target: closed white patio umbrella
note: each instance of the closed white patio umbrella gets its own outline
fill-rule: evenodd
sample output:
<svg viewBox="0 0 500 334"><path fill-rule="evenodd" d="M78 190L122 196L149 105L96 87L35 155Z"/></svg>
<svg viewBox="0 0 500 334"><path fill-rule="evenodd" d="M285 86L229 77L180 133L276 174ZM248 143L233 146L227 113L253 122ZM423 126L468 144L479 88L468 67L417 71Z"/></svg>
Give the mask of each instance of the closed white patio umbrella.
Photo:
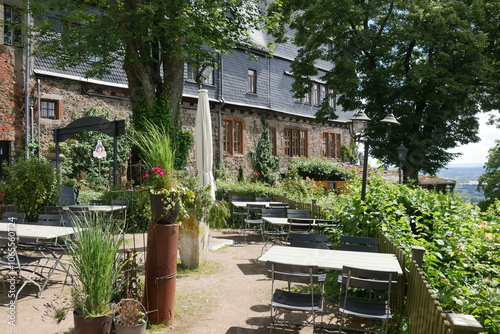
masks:
<svg viewBox="0 0 500 334"><path fill-rule="evenodd" d="M203 186L211 186L211 196L215 201L215 184L212 171L213 161L213 150L211 117L208 96L208 91L205 89L200 89L197 110L195 126L195 153L196 165L199 177Z"/></svg>

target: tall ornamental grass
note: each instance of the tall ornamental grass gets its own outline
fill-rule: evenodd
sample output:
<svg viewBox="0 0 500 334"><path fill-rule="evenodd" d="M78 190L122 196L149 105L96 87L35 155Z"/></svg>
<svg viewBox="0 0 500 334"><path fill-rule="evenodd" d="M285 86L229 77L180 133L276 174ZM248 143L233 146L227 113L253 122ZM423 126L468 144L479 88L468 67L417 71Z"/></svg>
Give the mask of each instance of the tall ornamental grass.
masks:
<svg viewBox="0 0 500 334"><path fill-rule="evenodd" d="M118 251L123 242L123 234L115 222L110 222L108 217L101 213L92 212L80 217L74 217L75 239L69 241L71 261L70 266L77 278L75 285L72 289L73 304L75 312L86 317L106 315L110 314L110 303L120 289L119 280L122 274L124 262Z"/></svg>
<svg viewBox="0 0 500 334"><path fill-rule="evenodd" d="M171 140L168 134L168 131L165 125L158 125L148 120L144 120L142 128L147 129L143 131L133 130L131 132L130 138L132 143L138 148L140 152L139 154L142 162L146 167L151 169L158 166L162 167L164 171L171 171L174 169L175 157L175 152L172 148L171 144Z"/></svg>

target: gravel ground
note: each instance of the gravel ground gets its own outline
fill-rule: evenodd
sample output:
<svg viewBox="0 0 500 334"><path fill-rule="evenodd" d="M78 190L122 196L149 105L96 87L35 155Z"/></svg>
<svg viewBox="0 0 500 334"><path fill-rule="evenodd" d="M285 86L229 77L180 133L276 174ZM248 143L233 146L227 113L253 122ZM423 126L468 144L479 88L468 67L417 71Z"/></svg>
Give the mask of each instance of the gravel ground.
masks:
<svg viewBox="0 0 500 334"><path fill-rule="evenodd" d="M233 234L228 231L211 231L211 245L217 245L228 240L235 240L233 245L210 251L208 263L197 271L187 271L179 270L176 286L176 308L173 326L148 329L148 333L205 334L258 334L269 333L270 317L268 303L271 293L270 281L265 278L265 266L257 261L263 249L263 243L257 238L248 238L246 242L241 234ZM7 317L10 311L5 307L1 307L0 326L0 333L73 333L73 320L71 314L60 324L56 324L49 318L44 319L45 306L47 302L52 303L56 298L59 302L69 296L69 287L53 282L43 293L42 299L29 296L20 296L15 315L17 324L9 325ZM312 333L312 327L286 329L286 333ZM0 298L1 303L9 302L3 292ZM315 333L337 333L318 329ZM325 316L324 320L330 319Z"/></svg>

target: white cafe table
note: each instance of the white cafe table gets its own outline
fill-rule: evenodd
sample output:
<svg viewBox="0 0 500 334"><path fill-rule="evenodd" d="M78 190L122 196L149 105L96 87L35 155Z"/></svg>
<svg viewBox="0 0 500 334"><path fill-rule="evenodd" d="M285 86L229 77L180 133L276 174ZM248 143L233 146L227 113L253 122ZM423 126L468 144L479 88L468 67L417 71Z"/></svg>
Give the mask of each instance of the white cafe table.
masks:
<svg viewBox="0 0 500 334"><path fill-rule="evenodd" d="M70 210L70 208L84 208L90 210L88 211L109 212L123 210L127 208L127 206L123 205L71 205L69 206L63 206L63 210L67 210L66 211Z"/></svg>
<svg viewBox="0 0 500 334"><path fill-rule="evenodd" d="M55 239L60 237L73 235L75 232L73 227L56 226L52 226L31 224L14 224L6 222L0 222L0 232L6 232L15 231L18 238L22 238L31 239L48 240Z"/></svg>
<svg viewBox="0 0 500 334"><path fill-rule="evenodd" d="M396 272L401 276L403 272L395 254L381 253L362 252L307 248L283 246L273 246L257 260L263 262L271 261L281 263L303 265L317 265L318 268L330 271L336 270L341 271L344 266L349 266L373 270L391 271Z"/></svg>
<svg viewBox="0 0 500 334"><path fill-rule="evenodd" d="M272 204L285 204L281 202L274 202L256 201L233 201L231 202L234 207L244 208L247 207L248 204L257 205L265 205L268 209L271 205Z"/></svg>

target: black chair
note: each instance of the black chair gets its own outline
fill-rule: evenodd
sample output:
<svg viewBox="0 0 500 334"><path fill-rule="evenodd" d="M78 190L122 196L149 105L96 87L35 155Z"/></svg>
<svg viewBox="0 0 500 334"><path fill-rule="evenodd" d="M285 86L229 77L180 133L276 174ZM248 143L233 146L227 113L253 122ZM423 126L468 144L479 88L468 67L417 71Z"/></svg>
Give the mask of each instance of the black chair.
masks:
<svg viewBox="0 0 500 334"><path fill-rule="evenodd" d="M321 293L315 293L315 287L319 283L318 267L309 265L293 265L268 261L266 264L268 271L268 277L272 279L271 288L272 296L269 304L271 307L271 313L272 329L278 322L284 325L283 332L285 329L286 325L312 325L314 330L316 317L316 313L322 310L323 298ZM292 316L294 312L308 313L312 315L312 322L307 322L302 316L300 321L294 321ZM275 285L277 281L284 281L288 283L289 290L275 289ZM294 289L291 292L290 285L295 284L309 287L307 289ZM288 319L285 314L289 314Z"/></svg>
<svg viewBox="0 0 500 334"><path fill-rule="evenodd" d="M373 319L382 321L382 331L377 331L380 333L387 333L389 320L392 318L391 307L391 293L396 288L397 282L397 272L393 272L374 270L370 270L345 266L342 269L341 291L339 299L339 305L340 321L339 334L344 326L346 316L353 316L371 320Z"/></svg>
<svg viewBox="0 0 500 334"><path fill-rule="evenodd" d="M287 209L287 217L290 218L309 218L309 214L310 214L309 210Z"/></svg>
<svg viewBox="0 0 500 334"><path fill-rule="evenodd" d="M324 249L328 249L328 236L319 234L311 233L295 233L291 232L288 236L289 244L292 247L302 247L307 248Z"/></svg>
<svg viewBox="0 0 500 334"><path fill-rule="evenodd" d="M45 214L62 214L64 211L63 207L61 206L45 206L44 209Z"/></svg>
<svg viewBox="0 0 500 334"><path fill-rule="evenodd" d="M236 225L242 221L248 216L248 213L245 206L244 208L233 206L232 202L246 202L248 201L248 197L240 196L232 196L231 198L231 216L232 220L233 228L237 226Z"/></svg>
<svg viewBox="0 0 500 334"><path fill-rule="evenodd" d="M244 218L245 227L245 231L249 231L253 229L252 227L257 227L260 234L263 242L264 240L264 236L263 232L264 228L264 222L262 219L262 209L265 208L265 204L253 204L249 203L247 206L248 218ZM246 243L247 233L245 233L245 241Z"/></svg>
<svg viewBox="0 0 500 334"><path fill-rule="evenodd" d="M18 253L18 238L10 236L8 232L0 232L0 273L2 276L2 283L5 291L6 289L5 282L14 282L22 284L16 291L14 299L14 303L16 303L19 295L24 288L29 284L35 285L38 291L35 295L36 297L40 297L50 277L46 277L40 273L41 265L40 261L44 258L42 257L22 255Z"/></svg>
<svg viewBox="0 0 500 334"><path fill-rule="evenodd" d="M106 200L90 200L89 203L89 205L106 205Z"/></svg>
<svg viewBox="0 0 500 334"><path fill-rule="evenodd" d="M272 200L272 198L268 197L256 197L255 200L257 202L271 202Z"/></svg>
<svg viewBox="0 0 500 334"><path fill-rule="evenodd" d="M379 252L379 244L380 242L378 238L361 237L353 236L341 236L339 241L340 241L339 249L344 250L364 252Z"/></svg>
<svg viewBox="0 0 500 334"><path fill-rule="evenodd" d="M25 223L26 214L25 213L13 212L4 212L2 215L2 222L11 222L21 224Z"/></svg>

